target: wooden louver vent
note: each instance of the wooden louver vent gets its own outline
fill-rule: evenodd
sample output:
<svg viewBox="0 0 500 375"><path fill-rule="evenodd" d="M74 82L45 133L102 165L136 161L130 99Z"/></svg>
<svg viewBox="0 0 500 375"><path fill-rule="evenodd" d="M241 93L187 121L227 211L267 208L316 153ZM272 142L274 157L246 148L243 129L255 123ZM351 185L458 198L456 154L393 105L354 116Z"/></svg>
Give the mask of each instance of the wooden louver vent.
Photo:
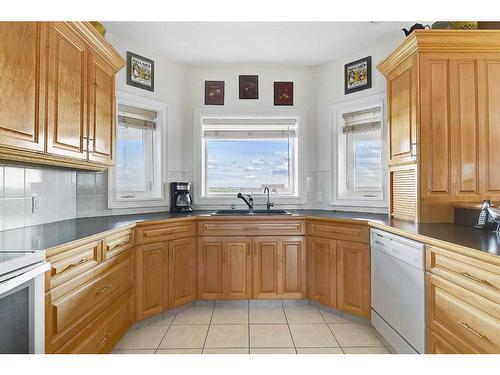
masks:
<svg viewBox="0 0 500 375"><path fill-rule="evenodd" d="M397 170L392 172L392 213L391 211L392 217L409 220L416 220L417 212L416 208L417 202L416 190L417 188L416 173L415 169L406 169L404 170Z"/></svg>

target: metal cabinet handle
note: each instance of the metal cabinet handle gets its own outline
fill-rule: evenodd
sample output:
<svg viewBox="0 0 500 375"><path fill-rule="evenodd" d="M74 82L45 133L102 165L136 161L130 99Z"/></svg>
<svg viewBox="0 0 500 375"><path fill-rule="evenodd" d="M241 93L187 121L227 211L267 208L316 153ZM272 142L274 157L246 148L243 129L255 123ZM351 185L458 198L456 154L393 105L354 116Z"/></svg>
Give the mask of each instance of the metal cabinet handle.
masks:
<svg viewBox="0 0 500 375"><path fill-rule="evenodd" d="M96 293L96 295L98 295L102 294L112 287L112 284L111 283L107 285Z"/></svg>
<svg viewBox="0 0 500 375"><path fill-rule="evenodd" d="M486 279L482 279L472 275L467 272L463 271L458 273L460 275L467 278L480 283L484 284L488 284L488 282Z"/></svg>
<svg viewBox="0 0 500 375"><path fill-rule="evenodd" d="M473 328L466 322L462 321L457 321L458 324L476 336L483 339L484 338L486 337L484 333Z"/></svg>
<svg viewBox="0 0 500 375"><path fill-rule="evenodd" d="M82 258L77 262L70 264L61 271L62 272L66 271L70 269L78 266L91 260L90 258Z"/></svg>
<svg viewBox="0 0 500 375"><path fill-rule="evenodd" d="M127 240L125 240L121 242L113 245L111 246L107 245L108 251L113 249L117 247L123 246L128 244L130 242Z"/></svg>
<svg viewBox="0 0 500 375"><path fill-rule="evenodd" d="M107 333L106 333L104 337L96 343L99 345L101 345L105 342L111 337L111 333L109 332Z"/></svg>

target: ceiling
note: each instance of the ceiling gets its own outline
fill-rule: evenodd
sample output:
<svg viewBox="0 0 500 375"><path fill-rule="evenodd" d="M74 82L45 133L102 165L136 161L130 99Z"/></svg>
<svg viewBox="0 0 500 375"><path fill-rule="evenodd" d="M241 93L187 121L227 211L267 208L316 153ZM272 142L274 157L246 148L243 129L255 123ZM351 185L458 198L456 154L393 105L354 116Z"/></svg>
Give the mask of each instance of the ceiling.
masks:
<svg viewBox="0 0 500 375"><path fill-rule="evenodd" d="M223 64L272 64L317 65L381 42L388 38L395 38L399 36L403 39L402 27L407 27L415 22L405 22L104 22L108 32L129 40L148 49L153 49L159 54L172 60L187 64L198 65Z"/></svg>

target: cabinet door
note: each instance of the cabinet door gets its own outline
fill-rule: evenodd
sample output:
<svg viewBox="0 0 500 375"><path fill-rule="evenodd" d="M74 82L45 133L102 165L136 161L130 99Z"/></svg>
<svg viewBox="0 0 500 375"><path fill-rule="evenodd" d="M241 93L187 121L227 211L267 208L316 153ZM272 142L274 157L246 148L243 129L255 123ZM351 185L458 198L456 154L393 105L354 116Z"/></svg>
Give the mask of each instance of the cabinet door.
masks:
<svg viewBox="0 0 500 375"><path fill-rule="evenodd" d="M113 147L115 114L114 103L114 97L115 93L114 86L114 71L113 67L98 55L92 52L89 61L89 125L88 152L90 161L108 165L113 165Z"/></svg>
<svg viewBox="0 0 500 375"><path fill-rule="evenodd" d="M251 240L247 237L229 238L225 239L223 249L224 253L223 260L223 297L229 299L248 299L252 298L252 263Z"/></svg>
<svg viewBox="0 0 500 375"><path fill-rule="evenodd" d="M281 244L281 270L280 293L283 298L306 298L307 294L306 267L306 245L304 237L291 237L289 238L284 238Z"/></svg>
<svg viewBox="0 0 500 375"><path fill-rule="evenodd" d="M35 22L1 22L0 27L0 64L1 69L0 90L2 97L0 101L0 146L6 146L42 152L44 151L44 114L45 110L46 58L47 28L45 23Z"/></svg>
<svg viewBox="0 0 500 375"><path fill-rule="evenodd" d="M477 61L473 58L464 56L463 58L454 58L450 60L450 112L451 134L451 177L452 193L455 197L469 201L479 202L482 198L479 190L480 186L479 169L479 123L477 103Z"/></svg>
<svg viewBox="0 0 500 375"><path fill-rule="evenodd" d="M487 198L497 201L500 199L500 155L498 148L500 140L500 57L492 57L488 59L483 58L479 60L478 69L478 94L480 130L479 138L480 140L480 163L482 167L481 176L484 184L481 188L481 193Z"/></svg>
<svg viewBox="0 0 500 375"><path fill-rule="evenodd" d="M223 282L222 277L223 273L223 269L222 265L223 261L223 255L224 239L220 237L200 237L198 241L198 299L218 299L222 298L223 292Z"/></svg>
<svg viewBox="0 0 500 375"><path fill-rule="evenodd" d="M369 245L349 242L345 241L337 241L337 305L340 310L349 312L353 314L367 318L370 317L371 302L370 263L370 249Z"/></svg>
<svg viewBox="0 0 500 375"><path fill-rule="evenodd" d="M273 237L254 237L253 242L253 298L282 298L279 294L279 281L281 277L280 256L280 239Z"/></svg>
<svg viewBox="0 0 500 375"><path fill-rule="evenodd" d="M403 63L388 76L388 98L389 114L388 118L390 133L390 161L391 165L416 161L417 157L417 117L418 99L417 61L415 56L407 60Z"/></svg>
<svg viewBox="0 0 500 375"><path fill-rule="evenodd" d="M168 242L169 252L169 286L170 290L169 295L169 307L172 308L194 301L196 298L196 242L194 237L175 240Z"/></svg>
<svg viewBox="0 0 500 375"><path fill-rule="evenodd" d="M336 307L336 252L335 241L333 240L316 237L309 237L308 245L309 263L309 296L311 300L327 305Z"/></svg>
<svg viewBox="0 0 500 375"><path fill-rule="evenodd" d="M67 25L63 23L52 23L49 29L48 115L47 124L47 153L62 156L78 159L87 159L87 60L87 51L85 42Z"/></svg>
<svg viewBox="0 0 500 375"><path fill-rule="evenodd" d="M161 242L139 246L135 247L135 267L136 271L135 275L136 285L136 318L139 320L155 315L164 311L167 307L168 298L167 279L167 251L165 243Z"/></svg>
<svg viewBox="0 0 500 375"><path fill-rule="evenodd" d="M449 75L450 65L449 59L442 55L422 56L420 74L422 96L421 109L421 138L426 141L421 143L421 194L422 198L432 197L436 199L444 199L451 194L451 146L450 141L451 137Z"/></svg>

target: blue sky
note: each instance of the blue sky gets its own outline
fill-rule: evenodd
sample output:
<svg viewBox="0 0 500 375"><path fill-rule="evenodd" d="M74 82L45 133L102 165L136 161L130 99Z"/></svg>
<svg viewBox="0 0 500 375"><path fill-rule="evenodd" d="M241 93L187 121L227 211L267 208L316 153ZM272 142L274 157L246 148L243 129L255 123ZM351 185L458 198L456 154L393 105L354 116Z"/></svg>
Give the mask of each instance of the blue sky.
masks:
<svg viewBox="0 0 500 375"><path fill-rule="evenodd" d="M288 140L258 141L224 140L209 140L207 143L208 157L207 180L208 188L215 187L250 188L256 188L256 192L260 192L261 185L272 184L282 184L288 187Z"/></svg>

